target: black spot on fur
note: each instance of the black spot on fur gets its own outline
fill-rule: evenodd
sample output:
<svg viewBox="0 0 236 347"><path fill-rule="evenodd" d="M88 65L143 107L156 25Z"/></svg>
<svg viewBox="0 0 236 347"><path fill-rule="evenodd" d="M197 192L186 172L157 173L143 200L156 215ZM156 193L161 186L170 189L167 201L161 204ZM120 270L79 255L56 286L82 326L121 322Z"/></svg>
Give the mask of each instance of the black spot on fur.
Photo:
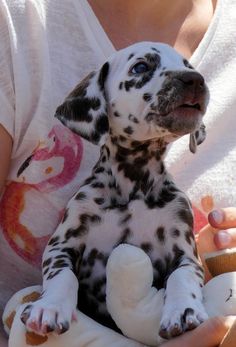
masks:
<svg viewBox="0 0 236 347"><path fill-rule="evenodd" d="M172 264L173 262L173 269L176 269L180 264L182 260L183 254L184 256L184 251L177 246L177 244L174 244L172 248L174 256L173 257Z"/></svg>
<svg viewBox="0 0 236 347"><path fill-rule="evenodd" d="M132 217L132 215L133 214L129 213L125 215L120 222L120 225L127 223Z"/></svg>
<svg viewBox="0 0 236 347"><path fill-rule="evenodd" d="M143 100L147 102L151 100L152 98L152 94L148 93L145 93L143 96Z"/></svg>
<svg viewBox="0 0 236 347"><path fill-rule="evenodd" d="M104 198L94 198L94 202L99 205L100 205L104 204L105 200Z"/></svg>
<svg viewBox="0 0 236 347"><path fill-rule="evenodd" d="M168 189L166 189L163 187L159 195L160 202L161 201L165 202L163 203L168 203L175 199L176 195L176 194Z"/></svg>
<svg viewBox="0 0 236 347"><path fill-rule="evenodd" d="M116 117L121 117L121 116L116 110L114 113L115 118Z"/></svg>
<svg viewBox="0 0 236 347"><path fill-rule="evenodd" d="M129 114L128 119L134 123L137 124L139 123L139 119L138 121L137 117L133 116L135 115Z"/></svg>
<svg viewBox="0 0 236 347"><path fill-rule="evenodd" d="M54 247L50 249L49 252L52 253L58 251L60 251L60 248L58 247ZM58 241L57 246L59 243Z"/></svg>
<svg viewBox="0 0 236 347"><path fill-rule="evenodd" d="M95 125L96 132L97 132L101 135L102 135L108 132L109 128L108 118L106 114L103 114L96 120Z"/></svg>
<svg viewBox="0 0 236 347"><path fill-rule="evenodd" d="M47 278L47 280L54 278L55 276L59 274L62 270L63 269L58 269L58 270L54 272L50 272Z"/></svg>
<svg viewBox="0 0 236 347"><path fill-rule="evenodd" d="M202 280L204 279L204 276L202 272L196 271L194 272L196 275L197 276Z"/></svg>
<svg viewBox="0 0 236 347"><path fill-rule="evenodd" d="M165 241L165 230L163 226L159 226L156 231L156 235L158 240L160 243L164 243Z"/></svg>
<svg viewBox="0 0 236 347"><path fill-rule="evenodd" d="M119 141L122 142L126 142L126 140L127 140L125 136L121 135L119 135Z"/></svg>
<svg viewBox="0 0 236 347"><path fill-rule="evenodd" d="M159 53L161 52L154 47L151 47L152 50L158 53Z"/></svg>
<svg viewBox="0 0 236 347"><path fill-rule="evenodd" d="M180 230L176 229L174 229L171 231L171 235L175 238L179 237L180 235Z"/></svg>
<svg viewBox="0 0 236 347"><path fill-rule="evenodd" d="M82 201L86 199L86 194L84 192L80 192L76 194L75 199L76 200Z"/></svg>
<svg viewBox="0 0 236 347"><path fill-rule="evenodd" d="M61 249L61 253L67 256L71 264L72 269L75 274L79 273L80 267L80 266L84 252L86 248L86 245L83 243L81 243L78 250L75 249L70 247L66 247Z"/></svg>
<svg viewBox="0 0 236 347"><path fill-rule="evenodd" d="M65 115L68 120L71 120L85 122L89 123L92 122L93 118L91 114L89 113L90 109L94 110L98 110L101 104L100 99L95 97L91 98L85 97L83 98L75 98L67 100L62 105L57 108L56 114L64 116Z"/></svg>
<svg viewBox="0 0 236 347"><path fill-rule="evenodd" d="M83 185L87 185L93 182L96 178L94 175L89 177L85 180Z"/></svg>
<svg viewBox="0 0 236 347"><path fill-rule="evenodd" d="M163 261L160 259L158 259L153 262L154 271L154 275L153 286L157 288L158 290L162 288L165 288L167 279L167 273L166 268Z"/></svg>
<svg viewBox="0 0 236 347"><path fill-rule="evenodd" d="M91 184L92 188L101 188L101 189L105 187L104 183L98 181L96 182L95 182Z"/></svg>
<svg viewBox="0 0 236 347"><path fill-rule="evenodd" d="M149 160L146 156L146 158L144 157L136 157L134 160L134 168L141 168L146 165L148 164ZM146 174L149 175L149 173Z"/></svg>
<svg viewBox="0 0 236 347"><path fill-rule="evenodd" d="M51 237L51 238L48 243L48 245L53 246L55 246L55 244L58 244L60 238L58 237L60 236L55 236Z"/></svg>
<svg viewBox="0 0 236 347"><path fill-rule="evenodd" d="M155 67L155 68L159 68L160 66L160 61L161 59L159 54L147 53L145 56L145 57L149 63L153 63Z"/></svg>
<svg viewBox="0 0 236 347"><path fill-rule="evenodd" d="M97 295L104 287L106 283L106 277L105 276L98 279L93 282L92 293L95 295Z"/></svg>
<svg viewBox="0 0 236 347"><path fill-rule="evenodd" d="M48 272L50 268L49 267L45 267L47 268L44 268L43 272L43 276L45 276Z"/></svg>
<svg viewBox="0 0 236 347"><path fill-rule="evenodd" d="M87 258L87 262L90 266L94 266L98 252L99 251L95 248L93 248L89 253L88 257Z"/></svg>
<svg viewBox="0 0 236 347"><path fill-rule="evenodd" d="M135 86L135 79L130 79L132 80L128 80L124 82L125 90L128 91L133 87Z"/></svg>
<svg viewBox="0 0 236 347"><path fill-rule="evenodd" d="M94 171L94 175L95 174L103 173L105 170L105 168L101 166L97 167L96 167Z"/></svg>
<svg viewBox="0 0 236 347"><path fill-rule="evenodd" d="M68 266L67 262L63 259L59 259L57 260L56 260L52 266L52 269L61 268L68 267Z"/></svg>
<svg viewBox="0 0 236 347"><path fill-rule="evenodd" d="M193 227L193 216L192 211L191 211L188 209L180 209L178 212L178 216L180 219L182 221L188 225L192 230Z"/></svg>
<svg viewBox="0 0 236 347"><path fill-rule="evenodd" d="M45 267L50 265L52 261L52 258L48 258L48 259L43 261L42 267Z"/></svg>
<svg viewBox="0 0 236 347"><path fill-rule="evenodd" d="M79 219L80 223L78 227L76 228L70 228L66 231L65 236L65 241L68 241L71 237L76 238L81 237L87 234L89 230L89 227L90 223L98 223L101 221L101 217L97 215L93 214L89 214L83 213L85 214L81 214Z"/></svg>
<svg viewBox="0 0 236 347"><path fill-rule="evenodd" d="M191 229L185 232L185 239L188 244L192 245L192 242L194 239L193 231Z"/></svg>
<svg viewBox="0 0 236 347"><path fill-rule="evenodd" d="M133 56L134 58L134 54L133 53L129 55L128 60L129 61Z"/></svg>
<svg viewBox="0 0 236 347"><path fill-rule="evenodd" d="M88 233L88 226L86 225L80 225L79 227L75 228L70 228L66 231L65 235L65 239L66 243L67 243L69 239L74 238L81 237Z"/></svg>
<svg viewBox="0 0 236 347"><path fill-rule="evenodd" d="M128 242L128 241L132 234L132 230L131 232L130 228L125 228L122 232L120 237L117 242L115 246L119 245L119 244Z"/></svg>
<svg viewBox="0 0 236 347"><path fill-rule="evenodd" d="M170 202L175 199L176 195L176 194L172 192L164 187L163 187L158 196L157 197L151 194L145 199L145 202L149 208L155 208L157 207L162 208L166 206L166 204Z"/></svg>
<svg viewBox="0 0 236 347"><path fill-rule="evenodd" d="M102 67L99 74L98 80L98 84L99 84L101 89L103 90L104 88L104 84L109 72L109 64L107 61Z"/></svg>
<svg viewBox="0 0 236 347"><path fill-rule="evenodd" d="M190 69L194 69L192 65L187 61L189 60L183 59L183 62L186 67Z"/></svg>
<svg viewBox="0 0 236 347"><path fill-rule="evenodd" d="M174 244L172 249L175 257L177 258L181 258L184 254L184 251L183 250L179 248L177 244Z"/></svg>
<svg viewBox="0 0 236 347"><path fill-rule="evenodd" d="M148 254L149 253L153 250L153 246L152 244L148 242L143 242L145 243L141 243L140 247L144 252Z"/></svg>
<svg viewBox="0 0 236 347"><path fill-rule="evenodd" d="M81 224L90 223L100 223L101 221L101 217L99 215L93 214L87 214L85 213L80 215L80 220Z"/></svg>

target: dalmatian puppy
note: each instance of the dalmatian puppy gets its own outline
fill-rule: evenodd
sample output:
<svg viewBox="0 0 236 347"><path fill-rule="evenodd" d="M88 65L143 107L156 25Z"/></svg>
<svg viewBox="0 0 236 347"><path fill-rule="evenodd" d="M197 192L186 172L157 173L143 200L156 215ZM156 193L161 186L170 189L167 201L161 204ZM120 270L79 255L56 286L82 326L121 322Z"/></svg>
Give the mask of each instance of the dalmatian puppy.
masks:
<svg viewBox="0 0 236 347"><path fill-rule="evenodd" d="M66 126L84 138L102 147L100 157L91 174L68 203L63 219L48 243L43 256L43 292L38 301L26 307L21 317L27 328L43 335L53 331L59 334L68 330L76 306L85 313L107 326L116 327L106 309L106 265L109 254L119 244L126 243L141 247L149 256L153 265L155 288L165 288L165 300L159 334L162 338L170 338L196 327L207 318L202 302L203 270L199 260L193 234L193 215L190 202L186 195L177 188L167 171L163 161L167 145L186 134L190 134L190 149L193 153L205 137L205 128L202 122L202 117L205 112L207 101L207 89L203 77L181 56L171 47L163 43L144 42L135 44L115 53L99 70L88 75L68 96L62 105L57 108L56 117Z"/></svg>

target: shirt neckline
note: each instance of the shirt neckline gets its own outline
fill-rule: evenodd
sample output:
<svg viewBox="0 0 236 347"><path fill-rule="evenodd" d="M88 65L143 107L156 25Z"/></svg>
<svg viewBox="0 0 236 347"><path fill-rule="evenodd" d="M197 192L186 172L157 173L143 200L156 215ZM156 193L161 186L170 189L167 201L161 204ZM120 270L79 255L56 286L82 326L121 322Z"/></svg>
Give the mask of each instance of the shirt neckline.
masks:
<svg viewBox="0 0 236 347"><path fill-rule="evenodd" d="M219 22L220 16L221 11L222 13L222 2L225 0L217 0L215 11L212 19L208 27L208 28L199 44L189 60L191 63L195 68L201 63L209 48L213 40Z"/></svg>
<svg viewBox="0 0 236 347"><path fill-rule="evenodd" d="M92 8L87 0L82 0L84 4L84 12L91 35L93 35L94 39L106 57L106 58L118 50L115 47L95 14ZM209 47L210 46L218 25L219 20L222 6L222 0L217 0L215 11L212 19L207 30L204 35L198 46L192 55L189 60L193 66L197 67L201 62Z"/></svg>

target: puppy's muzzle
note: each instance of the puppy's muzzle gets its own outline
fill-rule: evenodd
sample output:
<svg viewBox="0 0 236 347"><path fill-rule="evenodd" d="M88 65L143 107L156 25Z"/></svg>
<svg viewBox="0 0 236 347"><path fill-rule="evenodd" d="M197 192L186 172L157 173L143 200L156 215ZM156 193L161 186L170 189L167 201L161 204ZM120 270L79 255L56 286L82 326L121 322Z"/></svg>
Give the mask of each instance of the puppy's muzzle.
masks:
<svg viewBox="0 0 236 347"><path fill-rule="evenodd" d="M162 88L157 95L158 101L157 106L159 115L165 116L179 107L184 108L194 109L198 111L203 114L205 112L207 91L206 85L204 79L200 73L193 71L181 71L179 72L166 72L166 79L163 84Z"/></svg>

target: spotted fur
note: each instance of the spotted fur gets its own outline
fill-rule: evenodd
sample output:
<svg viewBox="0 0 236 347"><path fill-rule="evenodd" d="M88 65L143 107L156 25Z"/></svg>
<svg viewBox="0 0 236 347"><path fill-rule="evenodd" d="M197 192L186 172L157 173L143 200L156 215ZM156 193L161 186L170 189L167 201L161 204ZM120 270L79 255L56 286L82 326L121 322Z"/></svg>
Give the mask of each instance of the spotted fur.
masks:
<svg viewBox="0 0 236 347"><path fill-rule="evenodd" d="M192 68L188 62L167 45L147 42L137 44L118 52L107 61L99 71L93 72L80 83L70 94L56 112L56 116L62 123L81 136L101 146L100 158L94 167L91 174L81 186L79 190L69 202L61 222L48 244L44 253L43 260L44 292L38 301L26 308L21 317L27 327L43 335L52 330L61 333L67 330L77 303L82 311L106 325L116 328L106 309L106 278L105 271L107 260L113 248L122 243L129 243L142 248L149 256L153 265L155 288L165 288L165 302L159 334L166 339L175 336L200 324L206 317L202 302L203 271L198 256L193 234L193 215L191 205L185 194L177 188L164 166L164 156L169 143L186 134L190 134L190 149L195 153L197 144L203 141L205 134L202 118L206 108L207 92L203 77ZM76 297L79 283L78 302Z"/></svg>

